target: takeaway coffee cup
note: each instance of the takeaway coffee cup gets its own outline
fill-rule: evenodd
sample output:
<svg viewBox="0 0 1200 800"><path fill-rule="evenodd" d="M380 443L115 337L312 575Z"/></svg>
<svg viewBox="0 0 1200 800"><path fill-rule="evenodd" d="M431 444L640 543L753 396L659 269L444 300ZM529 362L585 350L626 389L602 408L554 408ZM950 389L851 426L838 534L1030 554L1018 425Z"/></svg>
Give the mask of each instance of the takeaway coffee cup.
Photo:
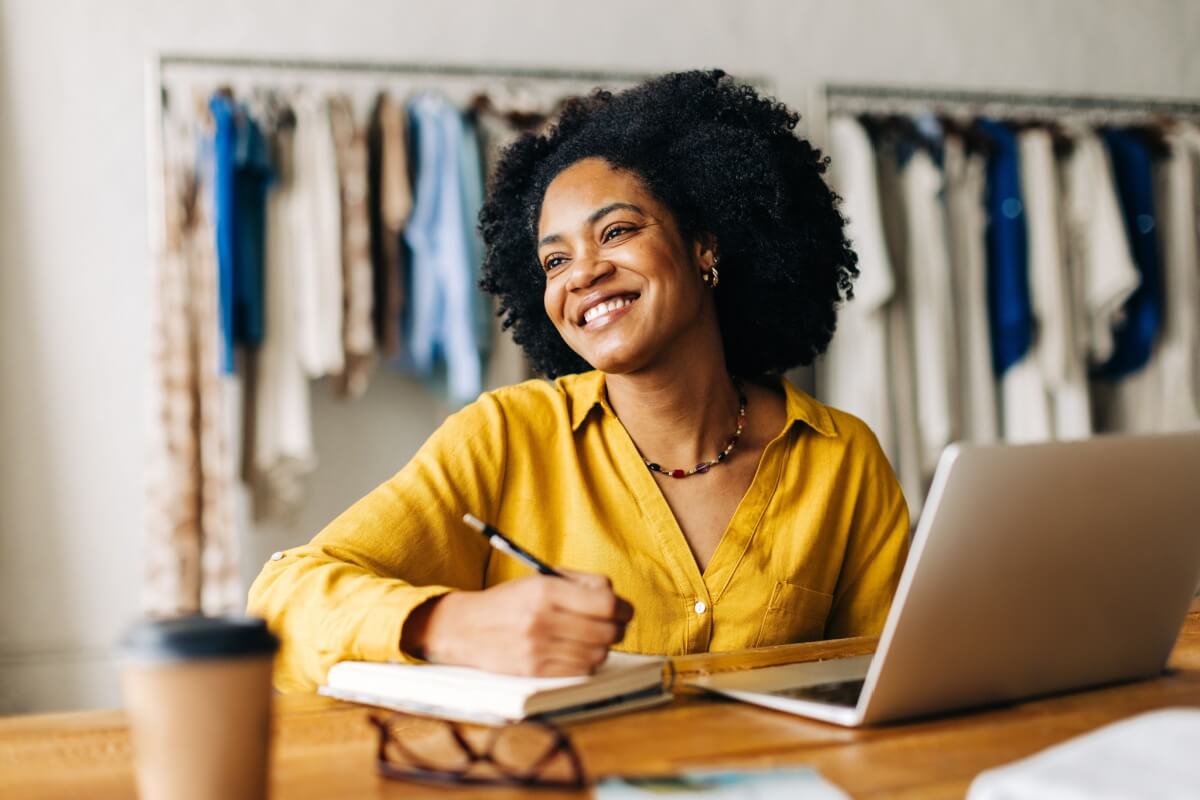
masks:
<svg viewBox="0 0 1200 800"><path fill-rule="evenodd" d="M261 619L201 616L139 623L122 641L121 685L132 732L138 793L143 800L260 800L266 796L271 694L271 670L278 643Z"/></svg>

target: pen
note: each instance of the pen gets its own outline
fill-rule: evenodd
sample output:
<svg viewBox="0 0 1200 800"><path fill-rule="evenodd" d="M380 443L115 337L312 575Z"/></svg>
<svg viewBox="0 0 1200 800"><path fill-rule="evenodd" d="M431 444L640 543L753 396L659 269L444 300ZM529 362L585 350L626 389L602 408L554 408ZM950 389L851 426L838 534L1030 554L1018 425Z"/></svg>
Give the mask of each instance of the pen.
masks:
<svg viewBox="0 0 1200 800"><path fill-rule="evenodd" d="M468 525L481 533L488 541L492 547L518 559L542 574L563 578L567 576L551 567L518 546L500 531L468 513L463 515L463 521Z"/></svg>

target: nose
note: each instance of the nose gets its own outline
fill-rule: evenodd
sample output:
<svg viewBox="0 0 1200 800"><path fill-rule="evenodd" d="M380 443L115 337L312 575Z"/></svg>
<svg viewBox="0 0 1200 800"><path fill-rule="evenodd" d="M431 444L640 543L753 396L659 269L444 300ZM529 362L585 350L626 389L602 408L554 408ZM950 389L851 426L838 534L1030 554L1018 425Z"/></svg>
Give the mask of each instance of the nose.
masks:
<svg viewBox="0 0 1200 800"><path fill-rule="evenodd" d="M589 288L615 271L614 265L606 259L582 254L576 258L571 266L571 273L568 280L568 288L572 290Z"/></svg>

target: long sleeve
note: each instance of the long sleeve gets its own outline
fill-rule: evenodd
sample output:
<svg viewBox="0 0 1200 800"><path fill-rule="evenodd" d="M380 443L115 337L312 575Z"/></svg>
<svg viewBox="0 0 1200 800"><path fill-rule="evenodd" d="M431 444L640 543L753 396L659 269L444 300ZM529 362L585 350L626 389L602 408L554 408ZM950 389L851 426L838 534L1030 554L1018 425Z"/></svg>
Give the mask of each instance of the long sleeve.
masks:
<svg viewBox="0 0 1200 800"><path fill-rule="evenodd" d="M849 460L859 466L855 475L847 476L846 496L855 498L850 530L825 632L827 639L879 634L882 630L906 559L909 546L909 512L899 484L875 436L860 422L851 440L862 454Z"/></svg>
<svg viewBox="0 0 1200 800"><path fill-rule="evenodd" d="M322 682L329 667L341 660L412 661L400 648L401 632L410 613L428 599L456 589L482 589L489 552L486 542L460 522L465 511L485 519L497 518L505 473L507 436L503 410L492 395L486 395L446 420L405 467L334 520L308 544L278 553L269 560L250 589L248 611L264 617L283 643L276 664L275 684L281 691L308 690Z"/></svg>

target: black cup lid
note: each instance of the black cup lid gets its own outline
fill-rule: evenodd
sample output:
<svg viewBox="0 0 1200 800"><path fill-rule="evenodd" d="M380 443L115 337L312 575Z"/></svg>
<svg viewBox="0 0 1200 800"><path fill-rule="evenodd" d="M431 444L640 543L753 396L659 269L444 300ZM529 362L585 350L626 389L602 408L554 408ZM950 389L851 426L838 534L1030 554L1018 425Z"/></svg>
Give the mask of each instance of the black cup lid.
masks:
<svg viewBox="0 0 1200 800"><path fill-rule="evenodd" d="M217 658L272 654L278 649L278 640L268 629L264 620L250 617L222 617L191 616L143 622L132 628L122 641L121 645L124 655L135 658L168 659Z"/></svg>

